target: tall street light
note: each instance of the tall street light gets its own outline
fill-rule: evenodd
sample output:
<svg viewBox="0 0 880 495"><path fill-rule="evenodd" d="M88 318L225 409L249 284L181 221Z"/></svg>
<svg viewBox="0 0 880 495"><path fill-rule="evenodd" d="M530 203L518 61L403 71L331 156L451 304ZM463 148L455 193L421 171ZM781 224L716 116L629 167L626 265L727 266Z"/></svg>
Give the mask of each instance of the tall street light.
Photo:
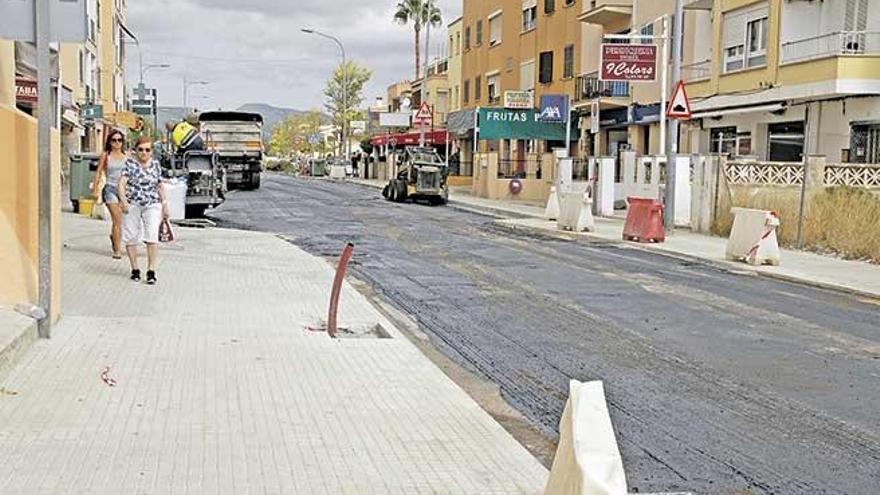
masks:
<svg viewBox="0 0 880 495"><path fill-rule="evenodd" d="M192 81L188 80L187 76L188 75L184 74L183 89L183 106L186 110L188 107L188 87L195 85L205 85L210 84L206 81Z"/></svg>
<svg viewBox="0 0 880 495"><path fill-rule="evenodd" d="M154 68L165 69L172 67L170 64L149 64L145 66L141 64L140 71L140 75L139 84L143 85L145 73L149 70Z"/></svg>
<svg viewBox="0 0 880 495"><path fill-rule="evenodd" d="M348 161L350 156L349 143L347 137L347 129L348 125L347 121L348 99L348 84L345 49L343 43L337 37L312 29L304 28L300 30L307 34L313 34L334 41L338 46L341 52L342 62L343 84L343 112L342 130L343 148L346 161Z"/></svg>

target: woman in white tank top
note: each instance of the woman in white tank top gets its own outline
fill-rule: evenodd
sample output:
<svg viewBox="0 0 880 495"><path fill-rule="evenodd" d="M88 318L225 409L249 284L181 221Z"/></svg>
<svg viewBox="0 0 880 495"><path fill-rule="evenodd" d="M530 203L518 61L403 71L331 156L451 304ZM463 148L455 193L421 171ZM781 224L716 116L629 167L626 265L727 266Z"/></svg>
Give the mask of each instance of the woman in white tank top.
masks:
<svg viewBox="0 0 880 495"><path fill-rule="evenodd" d="M113 130L108 134L93 185L92 195L95 200L101 199L110 212L112 220L111 239L114 259L120 259L124 256L121 247L122 225L122 212L119 205L118 188L119 180L128 158L125 152L125 136L120 130ZM103 191L96 190L102 173L106 179Z"/></svg>

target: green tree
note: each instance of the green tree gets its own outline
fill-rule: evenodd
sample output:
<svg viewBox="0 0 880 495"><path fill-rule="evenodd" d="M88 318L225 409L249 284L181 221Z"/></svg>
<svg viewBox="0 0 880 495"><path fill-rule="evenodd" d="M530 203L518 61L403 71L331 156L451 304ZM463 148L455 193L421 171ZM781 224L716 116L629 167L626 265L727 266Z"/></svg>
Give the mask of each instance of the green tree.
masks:
<svg viewBox="0 0 880 495"><path fill-rule="evenodd" d="M433 0L403 0L398 2L394 16L394 21L402 25L413 23L415 42L415 78L417 81L420 77L420 37L422 27L430 23L431 26L439 26L442 22L441 10L436 6Z"/></svg>
<svg viewBox="0 0 880 495"><path fill-rule="evenodd" d="M297 153L306 154L319 153L323 152L323 140L317 144L309 143L309 136L320 134L320 128L327 119L317 109L304 114L293 115L278 123L273 129L268 144L269 155L287 157Z"/></svg>
<svg viewBox="0 0 880 495"><path fill-rule="evenodd" d="M338 131L338 143L343 144L342 130L344 123L363 118L363 114L356 109L363 103L363 88L372 76L372 71L352 61L348 61L344 64L339 64L334 71L333 76L327 81L324 91L326 101L325 108L330 115L334 125ZM347 86L347 92L343 91Z"/></svg>

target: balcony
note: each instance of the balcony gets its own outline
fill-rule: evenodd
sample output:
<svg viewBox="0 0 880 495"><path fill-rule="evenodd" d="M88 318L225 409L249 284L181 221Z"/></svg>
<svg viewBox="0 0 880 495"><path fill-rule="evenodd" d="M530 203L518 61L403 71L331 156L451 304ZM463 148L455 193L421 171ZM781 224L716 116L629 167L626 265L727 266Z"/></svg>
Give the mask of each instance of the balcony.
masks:
<svg viewBox="0 0 880 495"><path fill-rule="evenodd" d="M579 101L592 100L598 98L611 99L610 103L618 103L622 105L628 105L631 94L630 83L623 81L599 81L598 72L594 72L589 74L578 76L575 97L575 102ZM624 101L613 102L614 98Z"/></svg>
<svg viewBox="0 0 880 495"><path fill-rule="evenodd" d="M681 77L684 82L689 83L710 79L711 75L712 60L704 60L704 61L688 64L681 67Z"/></svg>
<svg viewBox="0 0 880 495"><path fill-rule="evenodd" d="M632 0L590 0L588 8L585 4L585 11L577 18L582 22L606 26L618 23L628 23L632 15Z"/></svg>
<svg viewBox="0 0 880 495"><path fill-rule="evenodd" d="M880 32L838 32L821 35L795 41L783 43L781 47L781 64L796 63L826 58L850 55L880 55Z"/></svg>

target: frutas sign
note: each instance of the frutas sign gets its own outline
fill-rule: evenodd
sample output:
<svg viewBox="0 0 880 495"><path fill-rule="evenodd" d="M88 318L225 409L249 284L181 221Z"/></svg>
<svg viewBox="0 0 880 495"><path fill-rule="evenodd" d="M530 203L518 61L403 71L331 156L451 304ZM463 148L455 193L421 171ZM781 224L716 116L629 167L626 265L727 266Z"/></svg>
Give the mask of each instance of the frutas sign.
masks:
<svg viewBox="0 0 880 495"><path fill-rule="evenodd" d="M601 60L600 81L623 81L652 82L656 80L656 71L657 49L656 45L626 44L601 44Z"/></svg>
<svg viewBox="0 0 880 495"><path fill-rule="evenodd" d="M541 114L534 109L522 110L517 110L493 108L480 108L479 113L479 140L508 139L530 139L563 141L565 137L565 123L545 122L541 120Z"/></svg>

